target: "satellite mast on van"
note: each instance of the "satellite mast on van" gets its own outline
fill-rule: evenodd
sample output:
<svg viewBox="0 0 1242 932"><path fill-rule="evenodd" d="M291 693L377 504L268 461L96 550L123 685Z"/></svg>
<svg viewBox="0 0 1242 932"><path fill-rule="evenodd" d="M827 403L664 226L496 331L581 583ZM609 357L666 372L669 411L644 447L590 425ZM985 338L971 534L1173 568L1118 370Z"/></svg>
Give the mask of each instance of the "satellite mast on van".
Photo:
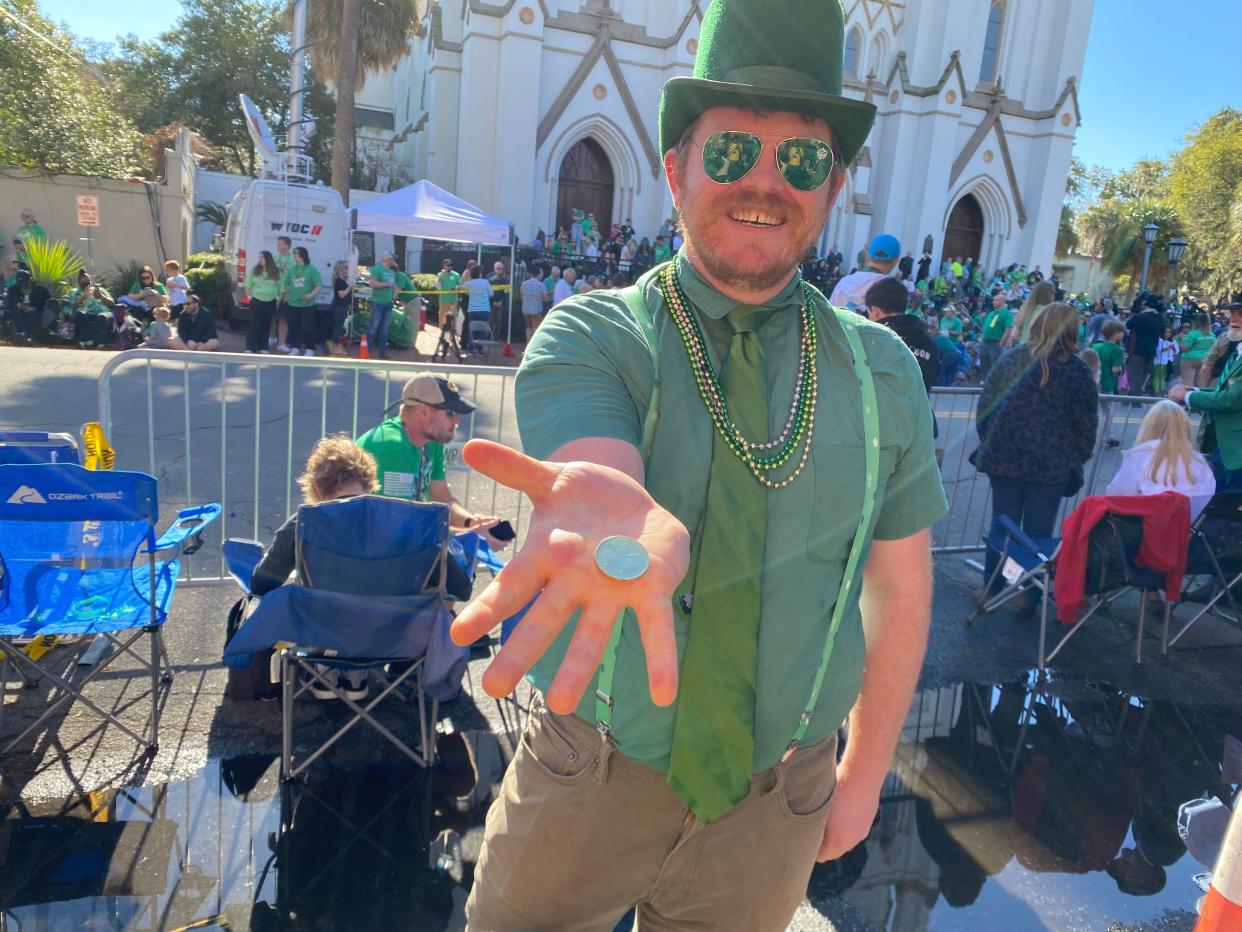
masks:
<svg viewBox="0 0 1242 932"><path fill-rule="evenodd" d="M240 94L240 103L244 115L247 130L260 161L260 173L264 173L265 168L270 173L269 165L274 165L278 160L277 148L270 126L257 106L246 94Z"/></svg>

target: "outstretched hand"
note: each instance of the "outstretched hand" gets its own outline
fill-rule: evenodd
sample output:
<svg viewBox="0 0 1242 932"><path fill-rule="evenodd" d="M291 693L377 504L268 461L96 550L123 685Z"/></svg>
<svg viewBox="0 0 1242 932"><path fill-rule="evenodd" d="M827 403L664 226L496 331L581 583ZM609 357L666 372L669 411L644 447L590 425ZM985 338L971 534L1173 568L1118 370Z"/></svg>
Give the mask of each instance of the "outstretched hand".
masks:
<svg viewBox="0 0 1242 932"><path fill-rule="evenodd" d="M619 470L586 462L555 463L539 461L491 441L473 440L465 445L462 456L471 468L527 495L534 507L524 546L494 581L459 614L452 627L452 638L459 646L472 643L539 596L483 676L484 689L493 696L506 696L555 640L575 610L582 610L573 639L546 697L547 705L558 714L571 714L594 677L618 617L626 607L635 611L647 660L650 694L655 705L669 706L676 696L678 669L671 599L689 564L689 532L672 514L661 508L638 482ZM636 581L618 581L604 574L595 563L595 548L601 540L616 534L636 539L649 551L649 569Z"/></svg>

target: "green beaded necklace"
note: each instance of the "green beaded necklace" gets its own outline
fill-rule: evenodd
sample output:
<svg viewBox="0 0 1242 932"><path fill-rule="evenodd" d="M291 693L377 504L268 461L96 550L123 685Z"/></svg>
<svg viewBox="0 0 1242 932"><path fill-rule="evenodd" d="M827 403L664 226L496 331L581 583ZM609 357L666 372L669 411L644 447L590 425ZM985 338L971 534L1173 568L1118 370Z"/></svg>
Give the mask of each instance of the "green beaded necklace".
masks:
<svg viewBox="0 0 1242 932"><path fill-rule="evenodd" d="M766 442L751 441L743 436L731 418L722 385L708 355L702 331L678 280L674 264L670 262L659 275L658 281L661 292L686 349L698 389L716 428L729 447L749 468L757 480L770 489L780 489L789 486L804 469L809 456L814 428L817 387L816 351L817 331L809 285L802 283L804 301L800 311L801 329L799 365L790 412L781 436ZM800 446L802 447L799 461L792 473L777 482L766 475L787 466Z"/></svg>

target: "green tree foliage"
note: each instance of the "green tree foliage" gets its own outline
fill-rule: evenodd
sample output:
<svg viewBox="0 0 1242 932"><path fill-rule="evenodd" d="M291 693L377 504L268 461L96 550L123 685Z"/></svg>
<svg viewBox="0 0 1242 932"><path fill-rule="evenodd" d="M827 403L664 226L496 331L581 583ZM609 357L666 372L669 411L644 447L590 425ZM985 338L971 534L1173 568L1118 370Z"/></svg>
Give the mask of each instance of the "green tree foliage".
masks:
<svg viewBox="0 0 1242 932"><path fill-rule="evenodd" d="M256 172L256 159L237 100L242 92L251 97L267 117L278 140L287 130L290 71L290 42L280 2L269 0L182 0L182 14L172 28L148 42L130 35L120 39L116 49L101 65L115 82L125 112L144 133L177 122L191 127L218 150L216 156L203 159L205 167L248 174ZM308 153L318 165L327 166L327 151L332 135L333 102L321 83L309 74L304 111L318 122Z"/></svg>
<svg viewBox="0 0 1242 932"><path fill-rule="evenodd" d="M108 177L125 177L133 166L138 135L130 121L119 114L106 81L92 71L72 37L57 29L38 12L35 0L6 0L5 15L0 15L0 142L0 163L46 172Z"/></svg>
<svg viewBox="0 0 1242 932"><path fill-rule="evenodd" d="M1212 292L1223 293L1242 290L1242 203L1242 113L1232 108L1224 108L1187 137L1187 144L1174 158L1169 180L1169 198L1183 222L1188 242L1187 259L1200 275L1202 284Z"/></svg>
<svg viewBox="0 0 1242 932"><path fill-rule="evenodd" d="M1153 244L1148 283L1154 290L1167 276L1167 241L1182 232L1175 209L1167 201L1134 200L1113 197L1100 200L1086 208L1078 215L1076 229L1081 242L1092 254L1100 256L1105 267L1114 278L1120 280L1124 275L1137 284L1140 279L1145 244L1143 228L1152 222L1158 226L1157 238Z"/></svg>

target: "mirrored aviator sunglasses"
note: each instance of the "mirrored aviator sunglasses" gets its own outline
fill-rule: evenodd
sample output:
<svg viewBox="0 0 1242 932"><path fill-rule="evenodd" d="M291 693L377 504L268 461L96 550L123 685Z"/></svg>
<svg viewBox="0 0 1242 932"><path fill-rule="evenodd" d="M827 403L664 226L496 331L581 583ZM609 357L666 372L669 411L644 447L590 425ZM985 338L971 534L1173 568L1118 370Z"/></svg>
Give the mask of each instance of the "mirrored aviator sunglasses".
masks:
<svg viewBox="0 0 1242 932"><path fill-rule="evenodd" d="M775 157L780 173L791 187L806 192L817 190L829 179L834 162L833 150L827 141L811 137L789 137L775 144ZM765 144L759 136L748 132L725 131L709 136L702 146L703 163L706 176L716 183L728 184L741 180L754 168L762 154Z"/></svg>

